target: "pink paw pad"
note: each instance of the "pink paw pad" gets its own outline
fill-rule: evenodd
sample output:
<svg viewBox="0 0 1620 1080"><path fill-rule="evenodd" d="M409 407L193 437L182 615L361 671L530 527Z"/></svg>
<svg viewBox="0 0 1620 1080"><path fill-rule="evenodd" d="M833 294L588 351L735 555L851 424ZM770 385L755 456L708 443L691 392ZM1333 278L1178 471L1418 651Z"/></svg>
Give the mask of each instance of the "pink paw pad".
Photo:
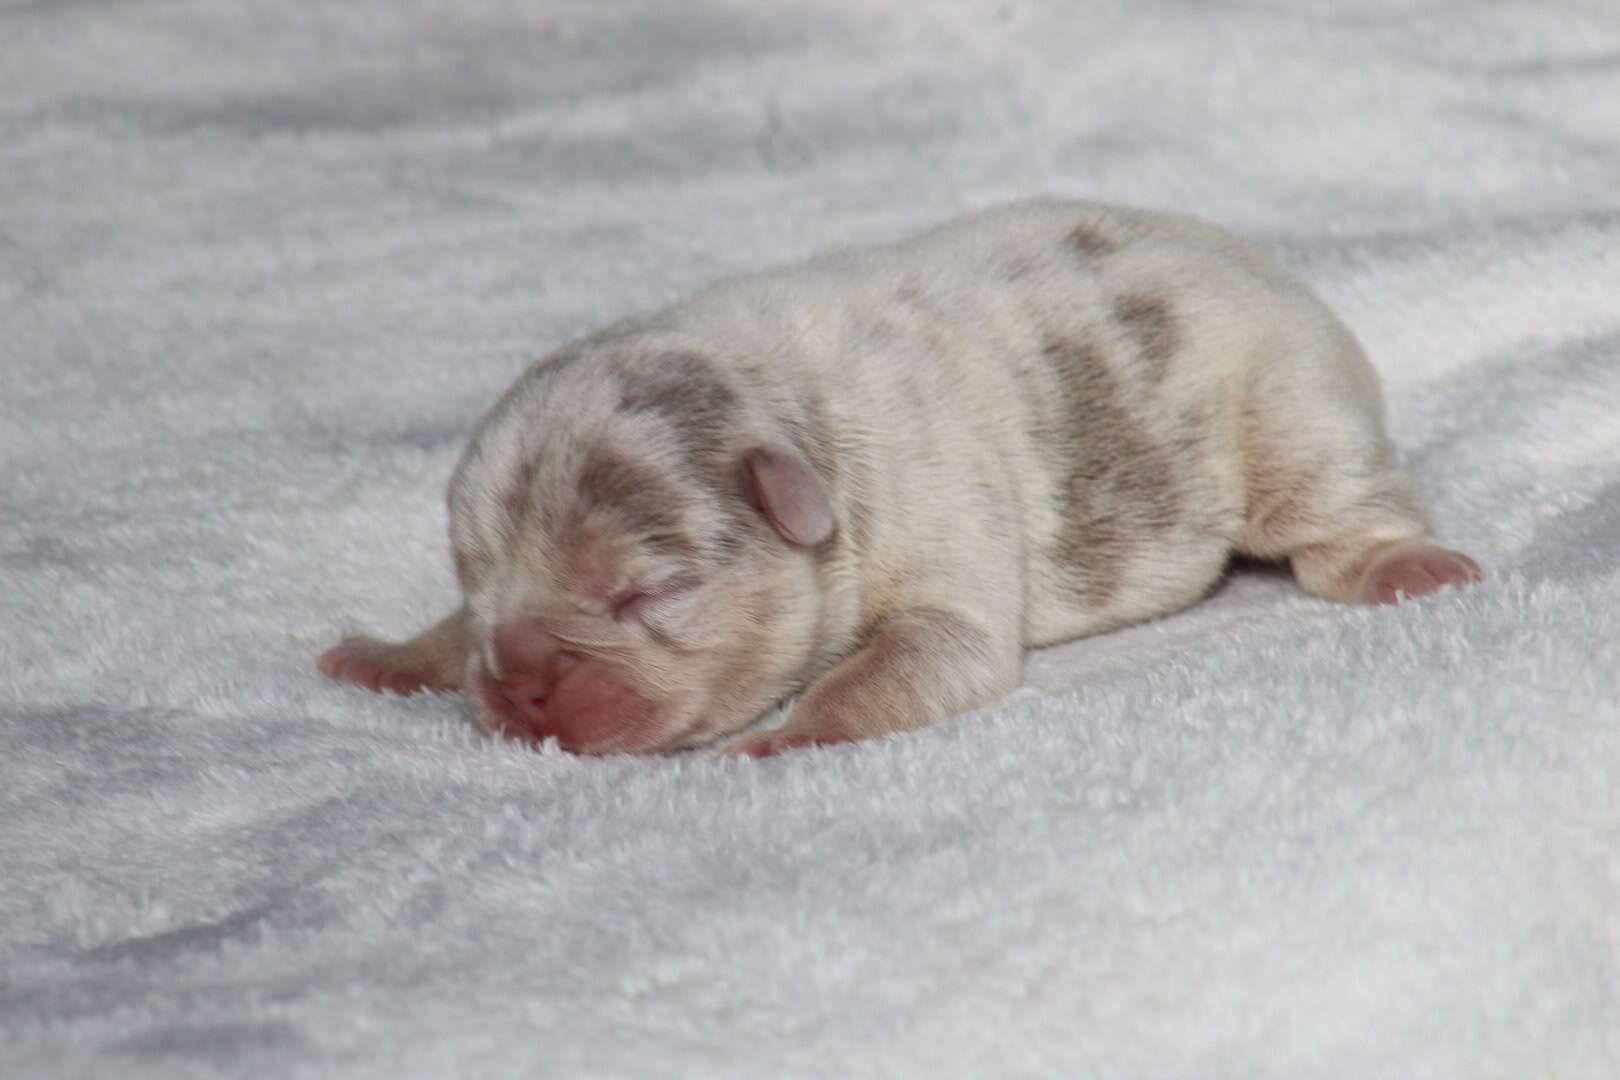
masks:
<svg viewBox="0 0 1620 1080"><path fill-rule="evenodd" d="M1424 541L1410 541L1392 545L1377 556L1363 573L1358 588L1358 598L1365 603L1396 603L1403 599L1424 596L1447 586L1463 586L1483 580L1483 572L1477 563L1467 555Z"/></svg>

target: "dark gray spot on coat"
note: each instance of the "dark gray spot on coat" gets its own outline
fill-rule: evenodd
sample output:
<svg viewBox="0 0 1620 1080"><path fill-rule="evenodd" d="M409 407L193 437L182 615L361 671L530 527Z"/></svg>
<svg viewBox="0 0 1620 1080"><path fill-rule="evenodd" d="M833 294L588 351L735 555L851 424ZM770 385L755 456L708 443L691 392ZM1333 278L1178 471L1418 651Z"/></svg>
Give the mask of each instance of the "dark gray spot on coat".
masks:
<svg viewBox="0 0 1620 1080"><path fill-rule="evenodd" d="M625 375L619 408L633 412L651 411L713 426L722 423L737 401L737 393L706 357L694 352L679 352L665 355Z"/></svg>
<svg viewBox="0 0 1620 1080"><path fill-rule="evenodd" d="M1128 401L1098 344L1066 339L1048 342L1042 353L1057 390L1055 402L1036 401L1037 434L1061 469L1057 501L1062 524L1051 553L1056 564L1068 572L1070 596L1075 603L1093 607L1106 606L1117 593L1126 564L1145 539L1179 524L1180 496L1169 454L1128 408Z"/></svg>
<svg viewBox="0 0 1620 1080"><path fill-rule="evenodd" d="M1099 258L1116 252L1120 246L1116 240L1096 226L1089 223L1079 223L1065 237L1065 246L1072 252L1086 259Z"/></svg>
<svg viewBox="0 0 1620 1080"><path fill-rule="evenodd" d="M621 367L619 409L626 413L655 415L669 428L693 476L704 481L708 495L716 500L727 525L706 540L719 550L735 550L752 525L735 497L736 456L735 436L745 405L739 389L721 372L711 359L697 352L684 351L665 354L636 365Z"/></svg>
<svg viewBox="0 0 1620 1080"><path fill-rule="evenodd" d="M616 514L628 534L653 547L674 554L689 552L696 545L683 529L681 509L684 502L681 491L662 472L647 464L599 446L589 453L577 481L577 490L583 507L605 508Z"/></svg>
<svg viewBox="0 0 1620 1080"><path fill-rule="evenodd" d="M661 417L672 427L688 457L695 462L724 445L726 435L734 424L739 402L738 392L705 356L690 352L678 352L659 357L656 361L621 372L620 410L632 413L652 413Z"/></svg>
<svg viewBox="0 0 1620 1080"><path fill-rule="evenodd" d="M1127 293L1117 298L1113 305L1113 314L1132 340L1145 364L1150 377L1155 382L1161 381L1167 372L1171 360L1181 347L1181 334L1178 320L1168 300L1162 296L1148 293Z"/></svg>

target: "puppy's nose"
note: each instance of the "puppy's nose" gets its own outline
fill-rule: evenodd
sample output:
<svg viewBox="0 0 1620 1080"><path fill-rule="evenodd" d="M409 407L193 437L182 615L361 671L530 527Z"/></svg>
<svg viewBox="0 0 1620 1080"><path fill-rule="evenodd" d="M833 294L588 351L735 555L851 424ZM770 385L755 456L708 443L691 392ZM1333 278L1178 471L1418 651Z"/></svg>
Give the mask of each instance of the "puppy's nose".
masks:
<svg viewBox="0 0 1620 1080"><path fill-rule="evenodd" d="M557 639L529 621L514 620L495 627L492 641L494 657L499 673L498 681L509 701L520 709L543 709L557 683L581 658L562 648Z"/></svg>
<svg viewBox="0 0 1620 1080"><path fill-rule="evenodd" d="M495 662L502 681L512 681L533 676L544 671L554 656L561 651L560 642L529 620L512 620L498 624L494 630L492 643Z"/></svg>

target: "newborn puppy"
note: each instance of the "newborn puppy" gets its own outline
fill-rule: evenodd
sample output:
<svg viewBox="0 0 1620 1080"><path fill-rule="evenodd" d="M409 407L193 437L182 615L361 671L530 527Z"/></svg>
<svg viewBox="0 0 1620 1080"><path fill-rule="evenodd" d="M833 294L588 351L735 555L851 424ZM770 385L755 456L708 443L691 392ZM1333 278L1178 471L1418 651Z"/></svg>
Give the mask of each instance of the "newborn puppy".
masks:
<svg viewBox="0 0 1620 1080"><path fill-rule="evenodd" d="M1022 651L1166 614L1199 600L1234 553L1287 562L1307 592L1344 602L1389 602L1480 578L1473 560L1430 542L1423 508L1385 440L1377 380L1352 335L1308 289L1225 233L1183 217L1061 200L1037 200L971 215L891 246L834 252L796 267L726 280L654 316L630 320L562 349L532 366L490 411L460 460L449 487L450 535L464 606L405 644L351 638L320 657L326 674L376 690L462 689L483 729L593 753L670 750L732 737L723 750L756 755L913 729L991 701L1019 684ZM742 731L790 695L798 698L778 731Z"/></svg>

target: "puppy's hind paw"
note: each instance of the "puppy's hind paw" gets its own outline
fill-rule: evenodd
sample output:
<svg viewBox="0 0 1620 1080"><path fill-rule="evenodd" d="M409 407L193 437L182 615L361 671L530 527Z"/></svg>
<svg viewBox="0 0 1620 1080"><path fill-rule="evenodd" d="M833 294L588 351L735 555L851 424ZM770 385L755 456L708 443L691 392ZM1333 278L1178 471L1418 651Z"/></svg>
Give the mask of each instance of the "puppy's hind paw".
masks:
<svg viewBox="0 0 1620 1080"><path fill-rule="evenodd" d="M1364 603L1396 603L1403 599L1426 595L1446 586L1463 586L1483 580L1483 572L1477 563L1467 555L1421 540L1394 543L1377 554L1362 574L1357 584L1357 599Z"/></svg>

